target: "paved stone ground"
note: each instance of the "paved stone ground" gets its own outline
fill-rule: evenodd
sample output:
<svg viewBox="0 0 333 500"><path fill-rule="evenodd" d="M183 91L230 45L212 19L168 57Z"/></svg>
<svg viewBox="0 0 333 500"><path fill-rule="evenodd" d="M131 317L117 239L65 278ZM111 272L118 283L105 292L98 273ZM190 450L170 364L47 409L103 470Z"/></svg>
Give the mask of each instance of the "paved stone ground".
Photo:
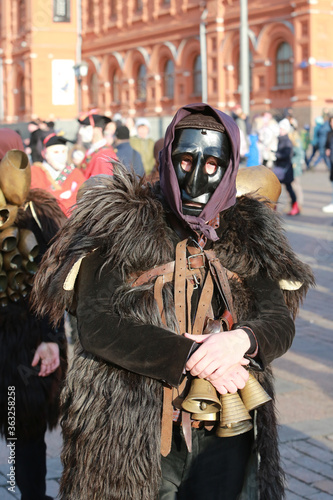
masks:
<svg viewBox="0 0 333 500"><path fill-rule="evenodd" d="M317 282L317 287L309 292L296 323L297 333L292 347L286 355L274 362L280 427L281 453L287 475L287 500L326 500L333 499L333 306L333 215L325 214L320 209L331 201L331 189L326 168L320 164L315 171L306 172L302 177L301 181L304 191L304 201L302 214L296 217L284 217L286 231L292 246L301 258L312 266ZM57 496L61 469L60 458L61 436L59 430L47 434L48 456L47 493L53 497ZM0 442L0 500L20 498L19 493L13 495L7 491L6 482L8 451L4 442ZM283 214L289 207L288 197L284 192L281 197L279 210Z"/></svg>
<svg viewBox="0 0 333 500"><path fill-rule="evenodd" d="M324 214L321 209L331 201L331 187L326 166L318 165L317 170L307 172L302 176L301 181L304 191L304 203L301 215L294 217L285 217L287 235L292 246L302 260L311 265L317 281L317 287L309 292L296 322L296 336L292 347L284 356L273 363L277 392L277 404L279 412L281 451L288 481L287 500L309 499L314 500L324 500L333 499L333 315L332 299L333 295L333 214ZM287 195L283 193L280 211L284 211L283 202L289 207Z"/></svg>

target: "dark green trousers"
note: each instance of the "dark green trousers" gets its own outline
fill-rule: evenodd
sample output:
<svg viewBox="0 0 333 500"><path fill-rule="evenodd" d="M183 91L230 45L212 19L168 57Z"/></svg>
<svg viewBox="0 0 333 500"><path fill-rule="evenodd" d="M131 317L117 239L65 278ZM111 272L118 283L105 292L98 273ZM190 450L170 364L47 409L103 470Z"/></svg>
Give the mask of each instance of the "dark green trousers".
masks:
<svg viewBox="0 0 333 500"><path fill-rule="evenodd" d="M181 427L174 425L173 431L172 448L170 454L166 457L162 457L162 482L158 500L236 500L241 492L244 479L246 466L252 452L253 438L253 431L235 437L221 438L216 436L214 431L208 431L204 428L200 429L192 429L192 452L188 453Z"/></svg>

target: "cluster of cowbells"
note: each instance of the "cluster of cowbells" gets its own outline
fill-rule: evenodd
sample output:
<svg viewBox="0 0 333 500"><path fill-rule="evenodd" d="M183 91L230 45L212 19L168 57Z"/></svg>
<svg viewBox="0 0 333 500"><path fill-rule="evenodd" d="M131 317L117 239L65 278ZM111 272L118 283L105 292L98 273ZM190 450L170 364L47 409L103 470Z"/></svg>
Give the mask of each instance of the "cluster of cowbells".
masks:
<svg viewBox="0 0 333 500"><path fill-rule="evenodd" d="M235 393L219 394L211 382L205 379L195 378L193 379L188 393L182 403L182 409L190 413L192 420L204 421L206 425L214 425L218 422L216 429L216 435L220 437L229 437L238 435L247 432L253 428L252 417L250 413L271 400L271 398L253 375L249 372L249 377L244 387ZM223 324L218 320L208 320L207 325L203 333L215 334L221 331L221 327L225 330L229 330L229 326Z"/></svg>
<svg viewBox="0 0 333 500"><path fill-rule="evenodd" d="M189 393L182 403L182 407L185 411L190 412L192 419L214 424L218 421L219 423L216 430L216 434L220 437L229 437L241 434L249 431L253 428L252 418L249 412L254 410L271 400L271 398L251 373L245 387L234 394L230 393L219 395L213 386L208 380L196 378L192 381Z"/></svg>
<svg viewBox="0 0 333 500"><path fill-rule="evenodd" d="M15 223L19 207L24 206L30 188L31 178L31 170L27 155L20 150L9 150L0 163L0 307L6 307L9 301L16 302L27 296L32 285L34 275L37 270L36 258L39 252L38 243L32 231L18 228Z"/></svg>

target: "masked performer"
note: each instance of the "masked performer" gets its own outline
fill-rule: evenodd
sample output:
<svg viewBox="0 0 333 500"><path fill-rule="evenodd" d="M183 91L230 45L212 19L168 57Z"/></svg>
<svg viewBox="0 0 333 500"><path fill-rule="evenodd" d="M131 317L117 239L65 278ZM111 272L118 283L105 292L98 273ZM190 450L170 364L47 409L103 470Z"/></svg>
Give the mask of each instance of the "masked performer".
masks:
<svg viewBox="0 0 333 500"><path fill-rule="evenodd" d="M67 139L52 132L44 139L42 153L44 159L42 163L38 162L34 163L31 168L31 187L44 189L52 194L57 200L60 207L66 215L69 215L71 207L75 204L77 192L85 180L83 173L74 164L68 165L68 154Z"/></svg>
<svg viewBox="0 0 333 500"><path fill-rule="evenodd" d="M46 447L44 439L46 428L54 429L58 420L60 385L62 381L66 365L65 358L66 344L62 321L57 328L53 327L47 317L39 319L31 312L29 301L31 287L42 255L46 250L50 240L56 233L65 218L53 196L41 190L30 190L30 166L20 136L10 129L0 129L0 317L0 435L5 437L9 452L9 490L18 494L17 485L20 490L22 500L40 500L51 499L46 494Z"/></svg>
<svg viewBox="0 0 333 500"><path fill-rule="evenodd" d="M225 114L205 104L192 104L179 109L167 130L160 158L160 183L150 187L114 165L114 177L97 177L85 185L75 209L45 259L36 284L43 300L39 301L39 313L49 313L56 322L67 308L76 314L80 338L62 397L63 455L64 472L61 483L61 498L68 500L101 498L116 499L209 499L232 500L237 498L275 500L283 499L283 473L280 467L270 363L288 350L294 337L294 318L300 302L313 279L310 269L298 260L282 233L278 217L267 203L258 199L258 192L236 198L236 178L239 161L239 131L233 120ZM249 387L252 382L263 395L258 402Z"/></svg>
<svg viewBox="0 0 333 500"><path fill-rule="evenodd" d="M89 112L84 118L78 119L80 126L79 132L78 133L79 139L83 144L88 146L85 156L82 161L80 167L86 179L90 178L92 176L103 174L108 175L112 175L112 166L110 162L113 158L116 161L117 157L113 148L108 142L107 138L104 135L106 128L113 124L110 118L103 115L99 115Z"/></svg>

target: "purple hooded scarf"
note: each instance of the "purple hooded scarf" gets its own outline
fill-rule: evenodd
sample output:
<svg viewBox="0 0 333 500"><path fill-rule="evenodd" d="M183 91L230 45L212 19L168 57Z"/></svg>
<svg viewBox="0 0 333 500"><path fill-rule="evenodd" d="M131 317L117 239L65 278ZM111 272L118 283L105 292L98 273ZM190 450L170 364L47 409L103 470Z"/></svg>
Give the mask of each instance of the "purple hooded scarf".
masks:
<svg viewBox="0 0 333 500"><path fill-rule="evenodd" d="M221 212L235 204L236 200L236 179L239 163L239 158L240 136L238 127L234 120L226 114L204 103L197 104L189 104L179 109L168 127L165 135L164 146L160 154L160 184L162 193L172 212L180 219L198 233L202 234L212 241L218 240L218 236L214 228L207 223L213 219ZM227 134L231 144L231 157L229 165L220 183L199 216L184 215L182 212L182 203L180 190L177 177L174 169L171 156L172 150L172 145L175 135L175 126L184 118L190 114L196 113L200 113L211 115L224 125Z"/></svg>

